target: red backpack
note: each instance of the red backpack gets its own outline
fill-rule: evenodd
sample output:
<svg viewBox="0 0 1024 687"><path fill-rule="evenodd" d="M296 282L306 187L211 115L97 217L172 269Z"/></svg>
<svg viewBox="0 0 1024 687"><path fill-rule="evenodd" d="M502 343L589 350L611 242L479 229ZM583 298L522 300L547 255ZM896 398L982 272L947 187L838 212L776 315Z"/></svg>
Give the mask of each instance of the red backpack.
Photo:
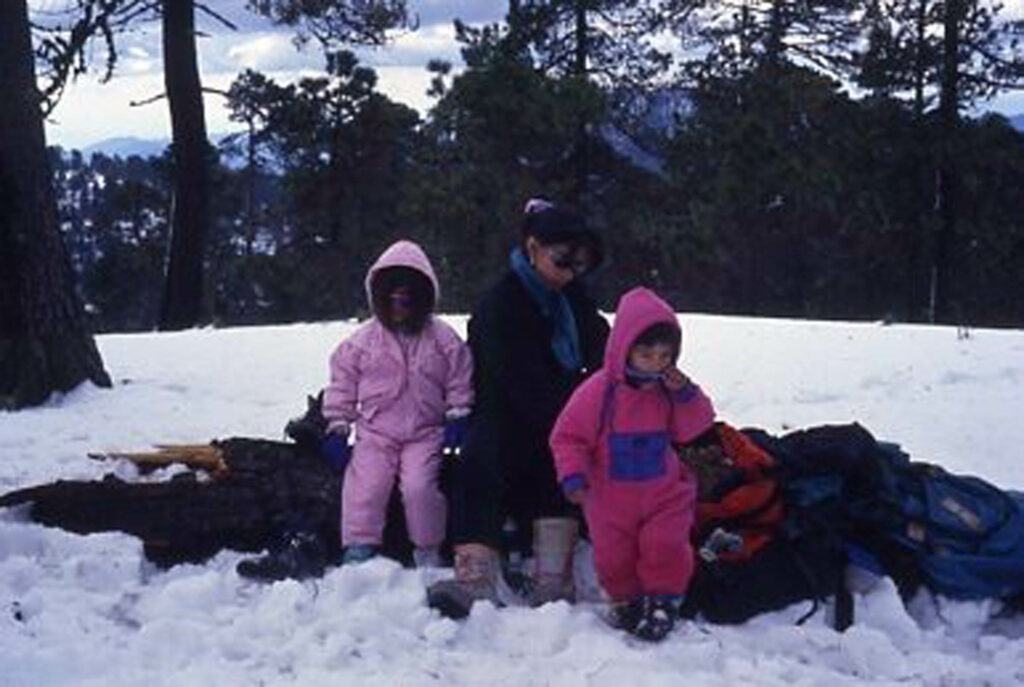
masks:
<svg viewBox="0 0 1024 687"><path fill-rule="evenodd" d="M715 423L713 439L699 448L680 448L680 457L695 473L698 484L698 500L695 525L691 537L695 548L705 560L737 561L746 559L771 542L784 516L782 497L778 481L773 475L775 460L738 430L724 423Z"/></svg>

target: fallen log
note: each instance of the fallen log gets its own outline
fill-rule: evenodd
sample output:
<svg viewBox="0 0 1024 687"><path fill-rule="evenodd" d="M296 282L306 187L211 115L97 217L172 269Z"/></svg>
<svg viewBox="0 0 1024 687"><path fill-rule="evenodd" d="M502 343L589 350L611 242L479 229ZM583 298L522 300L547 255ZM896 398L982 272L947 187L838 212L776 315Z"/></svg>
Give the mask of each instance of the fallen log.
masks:
<svg viewBox="0 0 1024 687"><path fill-rule="evenodd" d="M158 446L156 451L94 454L96 458L131 460L144 469L179 462L191 468L163 482L128 482L110 474L98 481L62 481L15 490L0 496L0 507L27 507L28 517L35 522L81 534L111 531L125 532L143 540L145 557L163 567L185 562L200 562L225 549L256 553L272 546L285 530L298 522L321 539L333 559L339 554L340 478L316 452L303 451L296 444L243 438L234 438L196 446ZM406 563L411 558L398 491L390 502L383 553Z"/></svg>

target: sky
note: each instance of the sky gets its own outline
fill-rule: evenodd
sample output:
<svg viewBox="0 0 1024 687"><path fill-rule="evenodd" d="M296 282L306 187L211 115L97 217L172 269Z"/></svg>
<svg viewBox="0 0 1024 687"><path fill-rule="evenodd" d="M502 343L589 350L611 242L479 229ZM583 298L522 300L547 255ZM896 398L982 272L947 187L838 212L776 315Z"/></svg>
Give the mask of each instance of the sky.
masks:
<svg viewBox="0 0 1024 687"><path fill-rule="evenodd" d="M119 61L112 80L101 84L102 52L97 42L92 58L96 66L68 87L63 98L47 123L47 143L79 148L104 139L128 136L149 139L169 138L169 119L165 100L135 108L129 103L148 99L163 93L159 23L144 25L118 37ZM245 0L208 0L205 4L235 24L239 29L234 32L202 13L197 13L199 61L203 86L226 90L238 74L246 68L259 70L282 84L323 69L323 54L314 42L299 50L292 40L294 33L244 9ZM452 22L457 18L473 24L502 20L506 3L501 0L410 0L409 9L419 17L418 29L401 34L386 48L357 50L362 61L376 69L380 89L394 99L424 112L432 104L426 93L431 76L426 70L427 61L437 57L461 65ZM205 100L207 127L212 136L240 127L229 121L222 96L207 94ZM30 0L30 7L37 13L64 7L68 0Z"/></svg>
<svg viewBox="0 0 1024 687"><path fill-rule="evenodd" d="M120 60L112 80L100 84L101 55L92 54L95 67L68 87L63 99L47 123L47 142L77 149L109 138L132 137L156 140L169 139L169 120L165 100L134 108L130 102L146 100L163 93L159 32L158 24L143 25L118 38ZM245 10L243 0L207 0L206 4L239 27L233 32L200 12L196 17L202 35L198 42L202 80L207 87L225 90L242 70L249 68L261 71L282 84L322 69L323 57L317 45L311 43L301 50L294 45L291 30L273 26L270 21ZM361 60L377 70L380 89L392 98L424 112L432 103L426 92L431 78L425 67L430 58L443 58L457 66L462 64L454 38L453 19L475 24L502 20L507 4L504 0L409 0L410 10L419 17L419 29L402 34L386 48L359 50ZM208 132L213 136L240 128L229 120L223 98L209 93L205 99ZM1024 113L1024 92L1002 95L985 107L1011 115ZM37 13L64 7L69 0L30 0L30 7ZM1007 0L1008 13L1024 14L1024 0Z"/></svg>
<svg viewBox="0 0 1024 687"><path fill-rule="evenodd" d="M161 570L145 559L141 540L115 531L81 536L32 522L24 508L0 508L0 683L5 687L72 687L218 685L381 686L494 685L730 687L735 685L858 687L862 685L1018 687L1024 683L1024 617L993 619L999 608L992 600L957 602L923 595L905 607L888 579L855 595L855 624L843 634L830 629L828 603L801 626L795 621L811 608L806 601L733 627L685 621L660 645L646 645L609 628L600 619L585 545L577 548L577 580L592 599L572 606L560 601L538 609L477 605L465 623L445 619L425 604L425 585L452 569L410 570L384 560L332 569L321 579L265 585L240 577L234 567L245 554L226 550L207 562ZM915 460L936 462L954 472L978 475L1004 488L1024 489L1020 447L1024 445L1024 330L972 330L966 338L953 327L760 319L686 314L680 315L686 338L682 367L713 398L720 420L777 433L815 425L858 421L878 438L898 442ZM37 408L0 414L0 493L59 480L96 480L109 473L128 481L161 481L184 471L179 465L143 477L128 462L89 460L89 452L148 450L154 443L201 443L236 436L281 440L285 420L305 410L305 396L324 385L330 351L357 326L352 321L241 328L205 328L172 333L106 334L96 340L114 388L80 387ZM446 319L464 335L467 317L454 315Z"/></svg>

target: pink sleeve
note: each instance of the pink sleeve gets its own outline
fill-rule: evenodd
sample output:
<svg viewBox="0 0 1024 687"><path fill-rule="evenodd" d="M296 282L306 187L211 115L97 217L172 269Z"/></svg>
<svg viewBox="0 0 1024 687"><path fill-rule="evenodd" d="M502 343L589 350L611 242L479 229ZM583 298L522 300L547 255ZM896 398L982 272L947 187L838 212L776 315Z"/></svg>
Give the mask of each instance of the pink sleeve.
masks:
<svg viewBox="0 0 1024 687"><path fill-rule="evenodd" d="M474 400L474 392L472 383L473 363L470 347L452 331L452 342L446 347L445 354L448 359L449 370L446 388L446 404L447 410L472 408Z"/></svg>
<svg viewBox="0 0 1024 687"><path fill-rule="evenodd" d="M341 342L332 354L329 361L330 381L324 392L322 413L327 420L329 431L344 425L352 425L357 418L358 387L362 352L349 338Z"/></svg>
<svg viewBox="0 0 1024 687"><path fill-rule="evenodd" d="M709 429L713 424L715 417L715 412L711 402L698 385L691 382L674 394L673 425L673 441L677 443L687 443Z"/></svg>
<svg viewBox="0 0 1024 687"><path fill-rule="evenodd" d="M596 454L598 437L599 423L597 415L600 410L594 399L600 394L595 394L592 390L599 390L600 385L592 383L596 377L592 377L575 391L557 418L549 440L559 482L572 475L587 475Z"/></svg>

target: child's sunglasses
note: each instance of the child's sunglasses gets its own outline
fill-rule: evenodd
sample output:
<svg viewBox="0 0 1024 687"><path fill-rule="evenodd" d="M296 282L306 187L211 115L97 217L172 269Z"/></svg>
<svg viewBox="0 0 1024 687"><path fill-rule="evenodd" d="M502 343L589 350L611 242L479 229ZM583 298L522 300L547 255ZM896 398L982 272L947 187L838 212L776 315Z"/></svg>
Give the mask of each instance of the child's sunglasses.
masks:
<svg viewBox="0 0 1024 687"><path fill-rule="evenodd" d="M413 296L404 292L396 292L390 294L388 298L392 306L408 308L412 307L413 303Z"/></svg>

